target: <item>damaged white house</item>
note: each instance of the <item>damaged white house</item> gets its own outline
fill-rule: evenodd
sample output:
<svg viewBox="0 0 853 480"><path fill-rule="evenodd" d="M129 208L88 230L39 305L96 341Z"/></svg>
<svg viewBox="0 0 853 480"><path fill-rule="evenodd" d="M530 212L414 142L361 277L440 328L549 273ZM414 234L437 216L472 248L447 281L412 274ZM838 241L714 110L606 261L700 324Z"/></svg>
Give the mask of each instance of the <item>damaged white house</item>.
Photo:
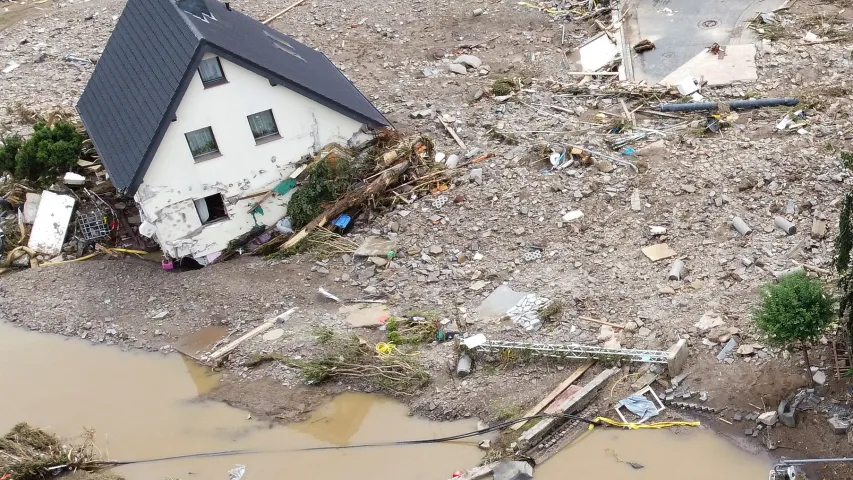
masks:
<svg viewBox="0 0 853 480"><path fill-rule="evenodd" d="M144 220L139 232L156 239L166 255L175 258L190 256L204 264L215 259L231 240L249 231L256 225L272 225L284 217L290 194L280 188L302 158L333 142L345 144L389 123L385 118L326 56L265 25L214 0L129 0L76 108L116 189L134 196ZM280 193L264 197L273 188ZM251 208L262 198L261 208Z"/></svg>

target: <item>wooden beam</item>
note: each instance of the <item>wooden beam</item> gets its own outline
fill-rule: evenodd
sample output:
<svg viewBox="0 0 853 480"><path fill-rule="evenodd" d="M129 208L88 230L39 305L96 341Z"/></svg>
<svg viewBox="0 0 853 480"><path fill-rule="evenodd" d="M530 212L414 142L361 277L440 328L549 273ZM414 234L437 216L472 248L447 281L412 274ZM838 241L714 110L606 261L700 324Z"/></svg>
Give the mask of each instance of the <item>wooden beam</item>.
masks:
<svg viewBox="0 0 853 480"><path fill-rule="evenodd" d="M590 359L579 366L574 372L538 403L523 415L525 417L530 417L538 414L547 407L550 403L573 383L579 379L591 366L595 364L596 360ZM523 422L510 426L511 430L517 431L523 427L528 422Z"/></svg>
<svg viewBox="0 0 853 480"><path fill-rule="evenodd" d="M464 150L467 150L467 147L452 127L450 127L439 115L438 119L439 121L460 147Z"/></svg>
<svg viewBox="0 0 853 480"><path fill-rule="evenodd" d="M298 0L293 4L270 17L262 22L265 25L269 23L297 6L301 5L306 0Z"/></svg>
<svg viewBox="0 0 853 480"><path fill-rule="evenodd" d="M291 309L280 315L267 321L216 351L207 356L207 360L215 363L220 359L234 350L243 343L263 333L275 325L278 320L284 320L296 310L295 308L291 308Z"/></svg>

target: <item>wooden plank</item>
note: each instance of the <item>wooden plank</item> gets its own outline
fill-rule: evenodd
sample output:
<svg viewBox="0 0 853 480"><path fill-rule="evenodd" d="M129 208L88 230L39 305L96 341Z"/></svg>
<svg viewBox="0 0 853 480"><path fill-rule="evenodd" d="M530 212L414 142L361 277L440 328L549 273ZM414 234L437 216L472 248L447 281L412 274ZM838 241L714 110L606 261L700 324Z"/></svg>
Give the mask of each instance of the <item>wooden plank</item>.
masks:
<svg viewBox="0 0 853 480"><path fill-rule="evenodd" d="M522 416L527 417L533 416L538 414L544 409L556 398L573 383L579 379L596 361L591 358L582 364L565 380L561 383L550 393ZM517 423L509 428L516 431L522 428L527 422Z"/></svg>
<svg viewBox="0 0 853 480"><path fill-rule="evenodd" d="M284 320L297 309L292 308L281 315L272 319L266 321L262 324L235 340L216 351L210 354L207 358L210 361L215 362L234 350L243 343L263 333L275 325L278 320Z"/></svg>
<svg viewBox="0 0 853 480"><path fill-rule="evenodd" d="M467 150L466 146L461 139L457 134L453 128L451 127L439 116L438 119L439 121L450 135L463 150Z"/></svg>
<svg viewBox="0 0 853 480"><path fill-rule="evenodd" d="M301 5L306 0L298 0L293 4L275 14L262 22L265 25L269 23L297 6Z"/></svg>

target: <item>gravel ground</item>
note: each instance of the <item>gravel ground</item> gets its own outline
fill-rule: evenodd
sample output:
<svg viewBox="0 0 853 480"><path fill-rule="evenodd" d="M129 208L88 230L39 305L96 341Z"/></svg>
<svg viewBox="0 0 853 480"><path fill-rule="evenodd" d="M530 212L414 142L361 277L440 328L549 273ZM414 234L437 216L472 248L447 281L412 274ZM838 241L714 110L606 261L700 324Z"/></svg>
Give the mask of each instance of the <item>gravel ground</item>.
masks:
<svg viewBox="0 0 853 480"><path fill-rule="evenodd" d="M702 90L711 100L799 95L805 118L799 127L779 132L775 125L791 109L771 108L742 113L718 133L703 132L703 115L679 115L676 119L641 113L657 106L659 96L600 79L588 83L564 73L569 67L565 53L595 30L581 23L568 23L568 44L560 46L561 21L513 2L427 2L396 0L383 4L355 2L345 7L320 0L294 9L272 25L327 53L403 132L431 134L444 154L467 154L445 132L437 116L456 129L469 150L494 153L487 161L457 170L449 189L438 196L411 198L357 226L351 237L357 242L369 235L388 235L399 242L399 256L386 267L350 257L320 260L305 254L281 262L243 258L199 271L168 273L145 261L93 261L19 273L0 279L0 318L29 327L132 348L168 350L181 335L214 324L238 333L295 305L300 310L288 323L288 335L272 343L256 340L234 354L228 376L236 386L262 378L286 389L301 389L297 371L278 364L249 369L237 366L251 354L269 351L311 357L312 331L320 325L349 330L336 305L315 294L320 285L348 298L376 292L389 297L393 314L427 309L460 323L468 334L483 333L493 339L601 344L615 340L623 347L665 349L682 337L689 341L691 380L718 405L749 410L749 404L776 403L804 381L796 357L765 349L749 318L760 287L799 262L829 270L840 201L853 183L838 154L849 145L853 112L850 85L850 10L839 4L798 2L782 15L782 37L759 45L758 82ZM121 6L120 0L93 0L88 2L46 4L3 29L0 61L22 64L5 78L0 103L40 110L72 107L93 66L61 59L67 54L97 59ZM434 385L408 401L419 414L443 419L474 415L490 420L533 403L565 377L568 366L536 363L524 365L481 364L466 380L453 378L454 346L448 343L422 346L420 356L433 375ZM563 302L564 309L539 330L528 333L506 322L484 320L473 314L484 298L501 284ZM612 121L624 115L620 97L649 137L631 143L639 158L614 156L638 163L639 173L595 155L593 165L573 164L557 172L544 173L550 166L542 149L576 145L607 153ZM683 280L667 281L670 260L650 261L640 249L665 241L688 268ZM754 351L718 364L719 339L730 328ZM502 76L524 80L524 88L508 101L496 99L488 92L493 79ZM478 56L484 65L461 76L447 71L452 60L465 51ZM280 10L288 3L231 4L260 19ZM616 336L578 317L603 317L628 327ZM822 419L795 431L798 437L823 438L828 428ZM14 111L0 112L0 121L9 131L27 132ZM845 445L816 441L799 449L824 455ZM789 236L772 226L777 215L796 223L798 232ZM705 315L725 321L725 329L705 330L694 325ZM731 227L732 216L741 216L754 231L742 238ZM830 367L831 358L818 346L814 361L821 368ZM833 41L809 44L801 38L809 30ZM826 234L811 234L814 221L826 222ZM565 213L583 211L582 221L562 221ZM240 388L219 397L239 404ZM329 393L360 385L337 384L325 387ZM536 251L541 258L527 262L521 255ZM665 227L665 235L652 235L651 226ZM847 402L842 390L831 387L840 402ZM375 342L381 333L358 331ZM480 47L464 50L459 45L483 43Z"/></svg>

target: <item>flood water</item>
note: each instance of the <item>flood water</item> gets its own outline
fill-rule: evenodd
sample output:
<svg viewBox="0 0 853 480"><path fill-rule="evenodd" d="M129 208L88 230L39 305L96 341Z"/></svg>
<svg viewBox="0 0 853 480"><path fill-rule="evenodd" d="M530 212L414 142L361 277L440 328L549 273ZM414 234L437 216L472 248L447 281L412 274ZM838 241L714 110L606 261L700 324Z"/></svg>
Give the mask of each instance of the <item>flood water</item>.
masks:
<svg viewBox="0 0 853 480"><path fill-rule="evenodd" d="M476 430L476 421L437 423L409 417L406 406L378 396L345 393L322 407L303 423L272 427L267 423L247 419L247 413L217 402L197 400L198 395L216 386L219 378L181 356L125 352L110 347L93 347L87 342L29 332L0 323L0 433L22 420L64 437L78 436L85 427L96 429L96 444L113 459L130 460L238 449L283 450L300 448L442 437ZM227 471L237 463L247 465L245 480L276 480L294 478L373 480L378 478L446 480L455 471L476 465L482 456L474 441L465 443L247 455L169 461L120 467L116 472L131 480L161 480L167 477L208 480L227 479Z"/></svg>
<svg viewBox="0 0 853 480"><path fill-rule="evenodd" d="M676 430L633 430L629 431L597 428L585 434L571 445L537 468L534 476L539 480L590 479L613 480L685 480L766 480L771 466L770 458L750 454L737 448L724 439L707 430L695 427L686 427ZM643 466L639 468L632 467L628 462Z"/></svg>
<svg viewBox="0 0 853 480"><path fill-rule="evenodd" d="M405 406L381 397L361 394L343 394L315 411L307 421L279 427L247 418L247 413L217 402L198 400L198 396L216 387L219 377L182 356L126 352L110 347L92 347L88 342L29 332L0 323L0 433L22 420L64 437L78 436L85 427L96 429L96 443L111 459L132 460L205 452L241 449L272 450L276 453L186 459L126 466L116 471L130 480L161 480L167 478L214 480L227 478L226 472L238 463L248 466L245 480L279 480L285 478L431 480L446 480L455 471L476 466L482 458L475 442L304 452L285 452L291 449L442 437L475 430L476 421L437 423L410 417ZM664 430L623 431L595 429L537 469L534 477L540 480L584 479L589 480L766 479L770 460L743 452L709 431L689 427L676 433ZM645 467L637 470L624 462L634 462Z"/></svg>

